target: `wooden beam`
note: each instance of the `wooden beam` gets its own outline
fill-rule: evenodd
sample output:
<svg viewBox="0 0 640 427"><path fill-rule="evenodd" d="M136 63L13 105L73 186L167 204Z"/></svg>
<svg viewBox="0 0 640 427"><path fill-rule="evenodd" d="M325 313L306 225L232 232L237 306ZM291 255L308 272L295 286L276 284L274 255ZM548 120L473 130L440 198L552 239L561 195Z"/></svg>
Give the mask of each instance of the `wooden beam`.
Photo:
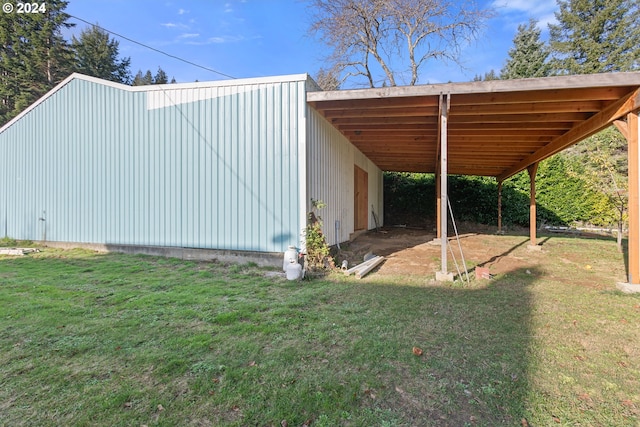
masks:
<svg viewBox="0 0 640 427"><path fill-rule="evenodd" d="M511 103L515 104L522 103L523 100L538 103L565 101L618 100L628 92L628 87L623 86L621 87L612 87L590 88L586 90L582 88L576 89L568 89L538 90L530 92L484 93L468 94L457 95L455 101L455 105L466 105L489 104L496 103L507 104Z"/></svg>
<svg viewBox="0 0 640 427"><path fill-rule="evenodd" d="M628 261L628 280L630 284L640 284L640 177L639 169L640 165L639 137L640 129L640 122L638 119L638 111L627 113L628 134L627 138L628 142L628 176L629 198L629 233L628 240L629 244Z"/></svg>
<svg viewBox="0 0 640 427"><path fill-rule="evenodd" d="M450 122L453 127L463 123L507 123L512 124L538 122L546 123L553 122L581 122L592 116L592 113L584 112L567 112L563 113L556 113L550 114L540 113L518 114L488 114L466 115L451 116Z"/></svg>
<svg viewBox="0 0 640 427"><path fill-rule="evenodd" d="M339 129L341 125L377 125L381 124L388 125L409 125L430 123L437 124L437 117L433 116L430 122L427 117L421 116L409 117L363 117L341 118L333 118L328 121Z"/></svg>
<svg viewBox="0 0 640 427"><path fill-rule="evenodd" d="M618 101L605 108L604 110L585 121L576 125L569 131L538 151L512 167L496 178L500 180L504 180L523 170L534 163L536 163L580 141L585 138L594 134L610 125L614 121L627 114L640 108L640 89L636 89Z"/></svg>
<svg viewBox="0 0 640 427"><path fill-rule="evenodd" d="M629 139L628 129L628 125L626 121L621 120L617 120L613 122L616 127L627 140Z"/></svg>
<svg viewBox="0 0 640 427"><path fill-rule="evenodd" d="M492 103L469 105L451 106L451 116L466 115L491 114L521 114L542 113L546 114L553 113L582 112L599 112L603 107L603 102L598 100L554 102L533 102L528 99L520 103L512 103L508 104L496 103Z"/></svg>
<svg viewBox="0 0 640 427"><path fill-rule="evenodd" d="M419 106L417 107L395 108L341 109L339 110L323 110L325 117L329 120L333 118L365 118L388 117L426 116L437 116L437 107L425 107Z"/></svg>
<svg viewBox="0 0 640 427"><path fill-rule="evenodd" d="M447 165L448 157L447 138L448 116L449 106L450 100L448 95L440 95L440 110L439 114L440 118L439 122L440 146L439 156L440 158L440 193L440 228L441 250L441 272L443 277L448 275L447 258L448 241L447 236L447 214L448 192L447 183L448 163Z"/></svg>
<svg viewBox="0 0 640 427"><path fill-rule="evenodd" d="M530 179L530 242L530 246L537 246L536 237L537 222L536 207L536 176L538 167L538 163L534 163L528 167L528 171Z"/></svg>

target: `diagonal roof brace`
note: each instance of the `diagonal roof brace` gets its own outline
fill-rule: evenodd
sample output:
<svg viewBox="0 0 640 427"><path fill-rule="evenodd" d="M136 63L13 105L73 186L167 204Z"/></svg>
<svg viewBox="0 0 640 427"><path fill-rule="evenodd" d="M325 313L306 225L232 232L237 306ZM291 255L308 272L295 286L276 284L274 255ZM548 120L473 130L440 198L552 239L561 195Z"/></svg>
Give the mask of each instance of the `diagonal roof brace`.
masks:
<svg viewBox="0 0 640 427"><path fill-rule="evenodd" d="M558 137L550 143L515 165L497 177L499 181L505 180L523 170L529 166L563 150L602 130L630 112L640 109L640 88L639 88L603 109L603 110L583 122L579 123L566 133Z"/></svg>

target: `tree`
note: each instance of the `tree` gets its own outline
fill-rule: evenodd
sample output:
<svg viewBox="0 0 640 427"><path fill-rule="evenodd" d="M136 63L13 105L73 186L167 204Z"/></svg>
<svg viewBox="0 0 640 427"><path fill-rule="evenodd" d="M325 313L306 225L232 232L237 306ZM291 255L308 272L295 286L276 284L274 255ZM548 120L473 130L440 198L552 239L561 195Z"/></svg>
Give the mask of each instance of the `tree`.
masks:
<svg viewBox="0 0 640 427"><path fill-rule="evenodd" d="M158 70L154 78L154 84L167 84L168 82L168 77L165 71L158 67Z"/></svg>
<svg viewBox="0 0 640 427"><path fill-rule="evenodd" d="M340 90L340 82L339 78L337 74L334 70L328 70L321 68L317 73L315 79L316 82L321 89L327 91L336 90Z"/></svg>
<svg viewBox="0 0 640 427"><path fill-rule="evenodd" d="M21 14L15 13L0 13L0 125L7 122L65 78L72 72L73 60L71 49L62 36L62 29L73 27L66 21L70 18L64 11L68 2L60 0L51 0L46 3L46 11L42 13Z"/></svg>
<svg viewBox="0 0 640 427"><path fill-rule="evenodd" d="M635 0L558 0L560 11L556 14L558 25L550 25L550 44L553 58L552 63L555 72L559 74L584 74L635 70L640 68L640 4ZM627 173L627 145L623 136L615 128L610 128L585 140L568 151L566 155L573 156L586 169L585 178L590 180L592 186L608 197L609 203L617 209L618 237L618 246L621 251L621 234L628 202L626 177Z"/></svg>
<svg viewBox="0 0 640 427"><path fill-rule="evenodd" d="M150 85L154 84L153 77L151 71L149 70L144 74L143 75L142 70L139 70L137 74L135 76L132 82L132 86Z"/></svg>
<svg viewBox="0 0 640 427"><path fill-rule="evenodd" d="M558 24L549 25L550 31L550 43L553 57L552 64L556 74L585 74L634 70L640 68L640 3L636 0L558 0L559 10L556 14Z"/></svg>
<svg viewBox="0 0 640 427"><path fill-rule="evenodd" d="M119 42L115 40L111 40L108 33L96 25L81 31L79 38L72 36L72 45L75 55L75 70L80 73L108 80L125 84L129 84L131 80L130 63L130 58L119 58Z"/></svg>
<svg viewBox="0 0 640 427"><path fill-rule="evenodd" d="M474 76L473 81L482 81L499 80L500 78L493 69L488 72L487 72L483 75L485 76L479 75Z"/></svg>
<svg viewBox="0 0 640 427"><path fill-rule="evenodd" d="M549 54L548 48L541 39L541 31L537 26L537 21L531 19L528 25L519 25L518 29L513 41L513 46L508 53L509 57L500 74L500 79L513 79L543 77L549 76L550 72L550 67L547 61Z"/></svg>
<svg viewBox="0 0 640 427"><path fill-rule="evenodd" d="M353 77L364 78L368 86L385 85L396 86L399 79L406 75L409 85L418 83L420 69L430 60L450 60L458 63L460 47L475 38L486 19L493 14L490 10L478 9L472 1L450 2L443 0L311 0L310 5L312 16L312 23L309 31L332 49L327 61L340 73L344 73L343 80Z"/></svg>
<svg viewBox="0 0 640 427"><path fill-rule="evenodd" d="M149 85L158 84L164 84L168 83L168 78L166 72L160 67L158 67L158 71L154 77L149 69L144 75L140 69L132 81L133 86ZM175 79L172 79L172 83L175 83Z"/></svg>

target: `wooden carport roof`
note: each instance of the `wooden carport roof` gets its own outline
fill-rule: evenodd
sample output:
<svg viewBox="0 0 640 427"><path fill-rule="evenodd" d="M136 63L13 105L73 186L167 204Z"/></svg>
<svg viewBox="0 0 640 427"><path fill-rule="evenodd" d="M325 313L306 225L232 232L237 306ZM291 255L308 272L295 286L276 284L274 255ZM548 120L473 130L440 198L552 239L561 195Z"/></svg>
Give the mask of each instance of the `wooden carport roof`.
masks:
<svg viewBox="0 0 640 427"><path fill-rule="evenodd" d="M530 227L531 244L535 246L535 176L538 163L614 123L628 140L629 225L628 280L632 291L640 293L640 151L638 146L640 101L640 72L623 73L565 76L531 79L507 80L354 90L309 92L306 100L382 170L436 173L440 183L438 195L438 228L441 239L441 277L447 277L447 180L439 177L451 174L494 176L500 182L527 168L531 177Z"/></svg>
<svg viewBox="0 0 640 427"><path fill-rule="evenodd" d="M640 108L640 72L565 76L532 79L504 80L351 90L308 92L307 101L383 171L424 172L435 173L439 164L439 113L441 96L448 95L448 174L492 176L503 180L605 128L631 111Z"/></svg>

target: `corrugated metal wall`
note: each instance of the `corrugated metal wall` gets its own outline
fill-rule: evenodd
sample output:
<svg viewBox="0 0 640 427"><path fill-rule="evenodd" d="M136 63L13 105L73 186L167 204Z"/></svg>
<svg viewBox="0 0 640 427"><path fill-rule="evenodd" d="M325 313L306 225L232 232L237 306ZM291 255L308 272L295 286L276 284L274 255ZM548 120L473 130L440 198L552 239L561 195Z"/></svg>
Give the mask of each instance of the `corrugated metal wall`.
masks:
<svg viewBox="0 0 640 427"><path fill-rule="evenodd" d="M368 173L368 200L369 210L373 204L381 224L383 216L383 178L381 170L354 146L316 111L308 106L307 121L307 145L308 205L311 198L325 202L327 206L319 212L324 224L323 229L328 242L331 245L348 240L350 234L354 232L354 164ZM376 226L369 211L368 220L368 230ZM336 231L335 222L339 221L340 227Z"/></svg>
<svg viewBox="0 0 640 427"><path fill-rule="evenodd" d="M189 247L276 252L300 241L301 219L299 201L301 197L298 154L304 148L306 103L305 98L305 79L244 84L240 81L209 87L150 87L151 92L128 90L89 79L75 78L0 133L1 174L0 195L0 232L14 238L41 240L46 229L46 240L54 241Z"/></svg>

